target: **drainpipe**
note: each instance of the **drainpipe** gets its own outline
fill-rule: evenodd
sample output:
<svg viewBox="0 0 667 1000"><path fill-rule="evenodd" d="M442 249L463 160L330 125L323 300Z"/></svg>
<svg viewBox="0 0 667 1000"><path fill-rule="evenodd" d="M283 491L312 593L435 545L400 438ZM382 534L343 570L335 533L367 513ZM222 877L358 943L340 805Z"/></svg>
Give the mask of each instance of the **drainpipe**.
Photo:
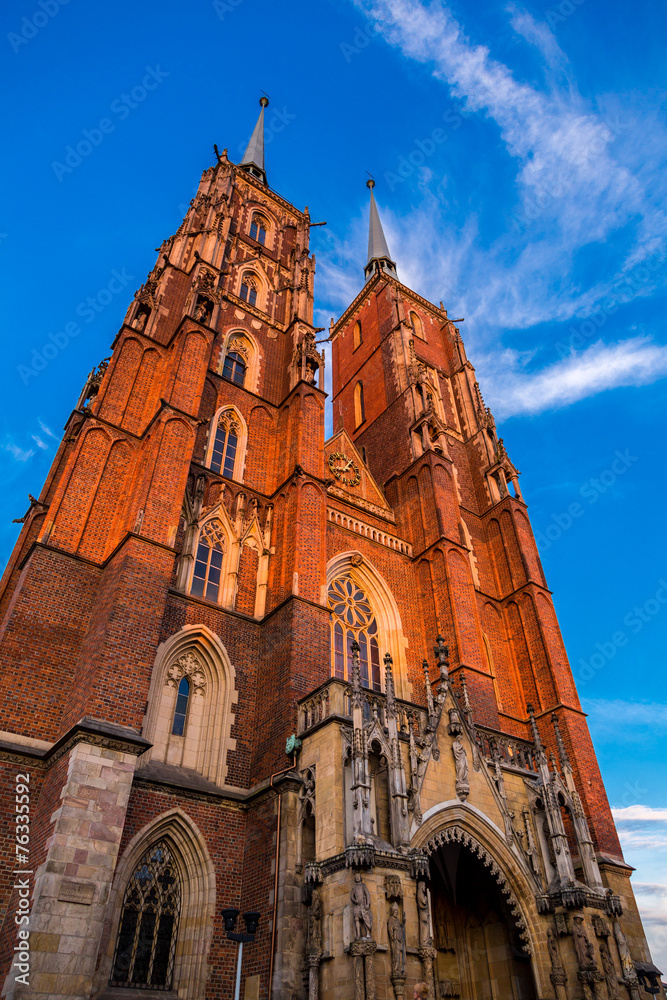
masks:
<svg viewBox="0 0 667 1000"><path fill-rule="evenodd" d="M270 957L269 981L268 1000L271 1000L272 994L273 973L275 952L277 903L281 825L282 801L282 792L276 789L278 797L278 803L275 858L274 893ZM296 752L295 752L290 766L282 770L273 773L270 778L270 788L274 791L274 778L293 770L296 764Z"/></svg>

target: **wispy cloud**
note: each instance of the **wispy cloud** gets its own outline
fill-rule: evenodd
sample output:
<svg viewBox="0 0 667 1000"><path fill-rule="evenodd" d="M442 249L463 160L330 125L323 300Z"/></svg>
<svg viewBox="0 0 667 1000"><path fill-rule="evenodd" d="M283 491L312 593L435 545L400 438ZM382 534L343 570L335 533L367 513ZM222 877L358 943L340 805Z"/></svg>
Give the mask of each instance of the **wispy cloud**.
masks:
<svg viewBox="0 0 667 1000"><path fill-rule="evenodd" d="M651 383L667 375L667 346L656 345L647 337L636 337L619 343L606 345L600 341L581 352L572 354L561 361L532 374L516 364L514 352L504 352L505 365L499 364L499 357L495 357L486 381L485 397L500 419L521 414L533 414L567 405L606 390L622 386L636 386Z"/></svg>
<svg viewBox="0 0 667 1000"><path fill-rule="evenodd" d="M53 440L58 441L57 435L40 419L38 419L39 425L43 433L52 438Z"/></svg>
<svg viewBox="0 0 667 1000"><path fill-rule="evenodd" d="M643 805L634 805L620 808L612 808L612 813L616 822L640 821L659 822L667 822L667 808L654 808Z"/></svg>
<svg viewBox="0 0 667 1000"><path fill-rule="evenodd" d="M44 450L48 450L48 446L38 435L32 434L32 440L36 443L39 448Z"/></svg>
<svg viewBox="0 0 667 1000"><path fill-rule="evenodd" d="M10 453L17 462L25 463L27 461L35 454L33 449L26 450L22 449L13 442L9 442L5 443L4 447L6 451Z"/></svg>

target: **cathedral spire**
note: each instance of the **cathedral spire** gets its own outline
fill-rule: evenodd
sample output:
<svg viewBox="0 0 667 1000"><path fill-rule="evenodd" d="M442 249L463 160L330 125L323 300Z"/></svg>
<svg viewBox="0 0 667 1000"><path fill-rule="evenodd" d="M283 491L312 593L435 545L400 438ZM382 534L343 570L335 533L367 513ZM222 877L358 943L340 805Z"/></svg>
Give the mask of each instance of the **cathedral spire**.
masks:
<svg viewBox="0 0 667 1000"><path fill-rule="evenodd" d="M372 178L367 181L367 186L370 190L370 207L368 253L368 261L364 270L367 280L377 270L381 270L397 278L396 266L390 256L373 193L375 182Z"/></svg>
<svg viewBox="0 0 667 1000"><path fill-rule="evenodd" d="M239 165L245 168L249 172L266 184L267 183L264 159L264 110L269 104L268 98L264 95L260 100L261 111L242 160Z"/></svg>

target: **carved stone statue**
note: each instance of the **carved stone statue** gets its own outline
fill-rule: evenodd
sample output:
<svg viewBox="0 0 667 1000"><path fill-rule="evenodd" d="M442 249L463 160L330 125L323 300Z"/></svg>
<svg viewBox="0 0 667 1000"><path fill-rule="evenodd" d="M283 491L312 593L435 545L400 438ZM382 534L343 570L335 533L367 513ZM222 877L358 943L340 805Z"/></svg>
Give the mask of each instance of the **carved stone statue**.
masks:
<svg viewBox="0 0 667 1000"><path fill-rule="evenodd" d="M467 753L458 736L457 736L452 745L452 751L455 759L456 777L457 783L466 784L468 780L468 768Z"/></svg>
<svg viewBox="0 0 667 1000"><path fill-rule="evenodd" d="M311 905L308 909L308 951L310 955L320 955L322 950L322 906L319 894L319 890L315 889L313 893Z"/></svg>
<svg viewBox="0 0 667 1000"><path fill-rule="evenodd" d="M399 974L405 972L404 957L404 929L403 924L399 916L399 908L397 902L392 902L390 910L390 915L387 920L387 929L391 958L392 974Z"/></svg>
<svg viewBox="0 0 667 1000"><path fill-rule="evenodd" d="M628 946L627 941L618 921L615 921L613 928L623 972L623 976L626 981L634 982L637 978L635 967Z"/></svg>
<svg viewBox="0 0 667 1000"><path fill-rule="evenodd" d="M550 927L547 932L547 943L553 972L562 972L563 968L562 961L560 956L556 934L553 928Z"/></svg>
<svg viewBox="0 0 667 1000"><path fill-rule="evenodd" d="M595 956L593 946L587 937L583 922L583 917L579 916L575 916L573 930L573 940L580 968L582 971L595 970L596 968Z"/></svg>
<svg viewBox="0 0 667 1000"><path fill-rule="evenodd" d="M419 944L420 948L428 948L432 946L432 939L430 927L430 916L428 896L425 883L419 881L416 895L419 924Z"/></svg>
<svg viewBox="0 0 667 1000"><path fill-rule="evenodd" d="M601 961L607 986L609 1000L619 1000L618 978L614 964L606 939L600 941L599 949Z"/></svg>
<svg viewBox="0 0 667 1000"><path fill-rule="evenodd" d="M370 902L370 895L368 890L362 881L360 873L356 873L354 877L354 883L350 893L350 897L353 907L353 915L356 940L363 938L370 938L373 924L373 920Z"/></svg>

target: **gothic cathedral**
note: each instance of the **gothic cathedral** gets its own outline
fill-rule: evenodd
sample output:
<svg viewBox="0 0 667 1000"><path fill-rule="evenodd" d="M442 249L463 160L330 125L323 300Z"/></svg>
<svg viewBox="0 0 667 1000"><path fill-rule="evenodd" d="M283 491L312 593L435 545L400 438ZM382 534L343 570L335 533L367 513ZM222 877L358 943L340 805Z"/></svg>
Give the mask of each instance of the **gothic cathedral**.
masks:
<svg viewBox="0 0 667 1000"><path fill-rule="evenodd" d="M584 716L581 709L514 467L486 407L460 334L447 312L400 283L370 187L369 257L358 295L327 333L313 327L314 257L309 253L310 216L269 188L264 164L263 100L259 121L240 165L218 150L177 233L161 245L156 264L130 305L109 357L92 372L71 415L39 500L33 498L0 590L2 829L2 984L7 998L232 998L256 1000L546 1000L632 1000L660 992ZM332 346L334 435L325 441L324 341Z"/></svg>

